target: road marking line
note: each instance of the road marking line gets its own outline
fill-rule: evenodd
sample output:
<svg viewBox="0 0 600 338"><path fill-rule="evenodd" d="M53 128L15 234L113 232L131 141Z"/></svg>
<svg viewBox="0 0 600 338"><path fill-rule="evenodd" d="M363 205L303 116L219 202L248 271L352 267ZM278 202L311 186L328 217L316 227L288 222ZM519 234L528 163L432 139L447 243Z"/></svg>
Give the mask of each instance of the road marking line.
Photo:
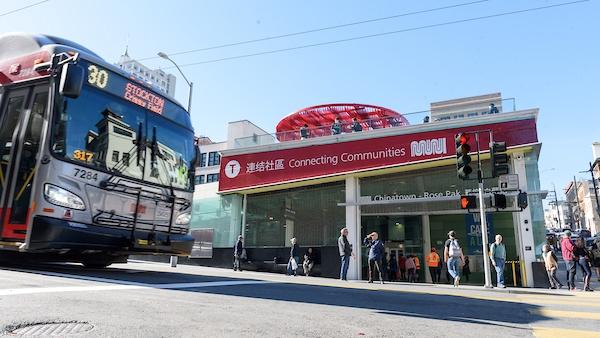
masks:
<svg viewBox="0 0 600 338"><path fill-rule="evenodd" d="M530 310L530 313L537 315L553 318L563 319L568 318L587 319L600 320L600 313L596 312L588 312L570 311L554 310L543 308L535 309Z"/></svg>
<svg viewBox="0 0 600 338"><path fill-rule="evenodd" d="M568 329L557 328L537 327L533 327L532 329L535 337L540 338L568 337L576 338L577 337L587 337L591 338L596 337L600 337L600 333L593 331L588 331Z"/></svg>
<svg viewBox="0 0 600 338"><path fill-rule="evenodd" d="M104 285L80 286L49 287L29 288L0 289L0 296L22 295L31 294L52 293L71 292L94 291L134 290L135 289L176 289L199 288L225 286L249 285L260 284L268 284L272 282L264 281L245 280L241 281L221 281L203 282L181 283L151 284L142 283L130 284Z"/></svg>

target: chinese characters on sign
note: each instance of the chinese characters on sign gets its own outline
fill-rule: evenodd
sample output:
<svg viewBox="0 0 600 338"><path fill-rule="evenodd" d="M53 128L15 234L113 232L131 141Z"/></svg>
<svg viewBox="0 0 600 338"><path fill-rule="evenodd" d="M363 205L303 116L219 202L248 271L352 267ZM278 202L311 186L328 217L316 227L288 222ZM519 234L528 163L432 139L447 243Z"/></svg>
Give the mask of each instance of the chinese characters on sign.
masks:
<svg viewBox="0 0 600 338"><path fill-rule="evenodd" d="M271 160L256 162L248 162L246 169L246 173L265 172L277 170L281 170L285 169L284 164L284 159L276 159L275 161Z"/></svg>

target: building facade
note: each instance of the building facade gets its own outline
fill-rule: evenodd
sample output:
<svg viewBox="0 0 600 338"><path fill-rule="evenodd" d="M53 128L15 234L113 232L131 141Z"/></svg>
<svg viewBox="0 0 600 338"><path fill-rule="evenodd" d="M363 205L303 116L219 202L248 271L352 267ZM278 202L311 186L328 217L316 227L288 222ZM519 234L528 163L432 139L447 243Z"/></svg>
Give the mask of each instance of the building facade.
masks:
<svg viewBox="0 0 600 338"><path fill-rule="evenodd" d="M489 131L493 133L494 140L507 142L515 190L507 191L509 212L495 212L491 205L489 194L500 189L498 179L486 179L486 216L489 226L489 239L497 232L504 236L510 260L519 260L516 270L523 285L532 285L533 276L531 266L545 241L544 217L537 164L540 148L536 130L537 109L473 115L421 124L369 130L278 143L275 135L255 134L227 140L231 147L221 151L220 177L212 208L198 198L194 200L193 229L214 228L213 258L197 262L208 265L227 266L231 265L231 249L238 234L243 234L248 254L248 268L282 272L289 257L290 238L296 237L302 249L312 247L317 253L317 273L323 276L338 277L339 269L338 237L342 228L349 228L349 239L357 255L350 265L349 278L366 279L366 250L361 241L367 233L378 231L384 241L388 257L416 255L425 267L425 256L433 248L443 251L443 244L449 230L456 230L466 255L470 255L474 281L482 280L484 252L478 214L462 210L459 205L460 195L477 188L477 182L459 180L456 175L454 138L457 133L481 131L482 169L489 175ZM529 192L529 206L521 211L516 206L516 190ZM219 210L211 212L219 221L202 216L210 208ZM429 273L422 268L420 281L430 280ZM200 194L211 195L202 187Z"/></svg>
<svg viewBox="0 0 600 338"><path fill-rule="evenodd" d="M115 64L120 68L129 73L138 80L152 85L162 92L174 98L176 85L176 77L172 74L166 72L161 69L152 69L144 65L140 62L130 57L127 50L119 59L119 61Z"/></svg>

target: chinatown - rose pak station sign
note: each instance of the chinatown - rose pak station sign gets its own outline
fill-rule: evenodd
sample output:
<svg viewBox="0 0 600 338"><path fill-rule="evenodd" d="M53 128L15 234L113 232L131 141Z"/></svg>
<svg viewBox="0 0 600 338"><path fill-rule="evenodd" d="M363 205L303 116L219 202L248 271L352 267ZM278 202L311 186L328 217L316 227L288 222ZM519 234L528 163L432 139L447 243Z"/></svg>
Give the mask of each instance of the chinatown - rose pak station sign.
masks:
<svg viewBox="0 0 600 338"><path fill-rule="evenodd" d="M219 192L223 193L311 179L341 175L357 172L393 167L447 158L455 156L455 137L457 133L489 130L493 132L494 141L505 141L509 148L538 143L535 118L526 119L465 127L363 139L326 144L300 146L292 148L223 156L221 163L219 185ZM482 152L489 150L489 138L487 133L483 133L480 142Z"/></svg>

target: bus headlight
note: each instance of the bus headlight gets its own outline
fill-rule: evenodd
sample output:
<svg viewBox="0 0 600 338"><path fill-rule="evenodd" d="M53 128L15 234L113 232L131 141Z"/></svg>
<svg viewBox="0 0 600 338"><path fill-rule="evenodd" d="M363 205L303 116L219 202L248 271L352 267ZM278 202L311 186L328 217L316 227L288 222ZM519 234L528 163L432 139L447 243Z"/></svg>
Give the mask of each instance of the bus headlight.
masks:
<svg viewBox="0 0 600 338"><path fill-rule="evenodd" d="M56 186L50 184L46 184L44 188L44 195L47 201L52 204L63 207L79 210L85 210L85 205L82 199L78 196L66 190Z"/></svg>
<svg viewBox="0 0 600 338"><path fill-rule="evenodd" d="M187 225L190 223L191 219L191 213L187 212L189 213L184 213L179 215L176 219L175 224L180 225Z"/></svg>

